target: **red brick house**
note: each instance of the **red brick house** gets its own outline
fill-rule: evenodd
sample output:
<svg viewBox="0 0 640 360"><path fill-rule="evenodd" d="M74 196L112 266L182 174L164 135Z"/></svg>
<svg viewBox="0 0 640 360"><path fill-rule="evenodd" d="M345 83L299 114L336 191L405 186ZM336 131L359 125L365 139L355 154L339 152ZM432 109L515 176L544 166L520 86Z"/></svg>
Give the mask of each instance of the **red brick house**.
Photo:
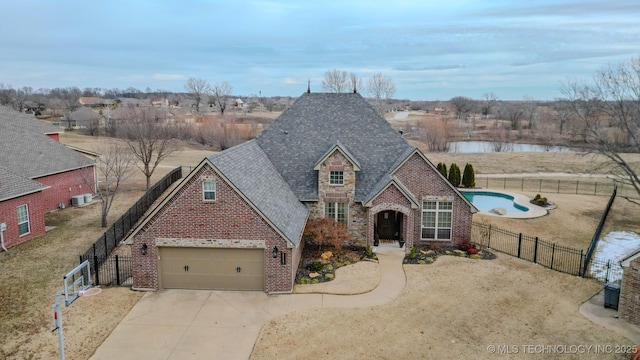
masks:
<svg viewBox="0 0 640 360"><path fill-rule="evenodd" d="M411 145L358 94L317 94L305 93L256 139L208 157L191 173L137 226L129 237L134 243L134 288L144 289L181 288L247 290L263 290L270 293L291 291L303 246L302 235L307 219L329 217L346 224L350 233L358 243L374 245L378 239L406 242L407 249L418 244L438 243L454 244L471 240L471 216L476 210L435 168L420 151Z"/></svg>
<svg viewBox="0 0 640 360"><path fill-rule="evenodd" d="M633 324L640 325L640 249L620 261L623 269L623 274L618 311L621 318Z"/></svg>
<svg viewBox="0 0 640 360"><path fill-rule="evenodd" d="M60 208L60 204L70 205L72 196L94 192L95 181L94 162L87 158L59 143L59 129L43 123L31 116L19 113L9 108L0 106L0 153L2 157L0 164L0 220L3 245L7 248L45 233L44 213Z"/></svg>

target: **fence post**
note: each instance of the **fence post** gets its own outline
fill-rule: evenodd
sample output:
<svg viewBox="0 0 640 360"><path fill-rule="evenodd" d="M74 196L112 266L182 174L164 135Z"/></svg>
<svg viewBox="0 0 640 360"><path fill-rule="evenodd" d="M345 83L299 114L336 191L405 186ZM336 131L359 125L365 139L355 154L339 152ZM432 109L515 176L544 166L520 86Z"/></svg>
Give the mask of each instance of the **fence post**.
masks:
<svg viewBox="0 0 640 360"><path fill-rule="evenodd" d="M558 180L557 191L558 195L560 192L560 180Z"/></svg>
<svg viewBox="0 0 640 360"><path fill-rule="evenodd" d="M582 249L581 248L580 258L580 262L579 267L580 265L578 272L578 276L584 277L583 264L584 253Z"/></svg>
<svg viewBox="0 0 640 360"><path fill-rule="evenodd" d="M595 183L594 192L594 196L597 195L597 180Z"/></svg>
<svg viewBox="0 0 640 360"><path fill-rule="evenodd" d="M489 182L489 178L488 177L484 178L486 179L486 187L484 188L488 188L489 186L488 187ZM190 171L191 173L191 170Z"/></svg>
<svg viewBox="0 0 640 360"><path fill-rule="evenodd" d="M93 255L96 256L96 244L94 241L93 248Z"/></svg>
<svg viewBox="0 0 640 360"><path fill-rule="evenodd" d="M519 233L518 244L518 248L517 257L519 258L521 257L521 253L522 237L522 233Z"/></svg>
<svg viewBox="0 0 640 360"><path fill-rule="evenodd" d="M79 258L79 264L82 264L83 260L83 255L80 255Z"/></svg>
<svg viewBox="0 0 640 360"><path fill-rule="evenodd" d="M506 178L503 178L503 189L506 189Z"/></svg>
<svg viewBox="0 0 640 360"><path fill-rule="evenodd" d="M539 239L536 235L535 240L534 253L533 262L537 264L537 259L538 245L538 241Z"/></svg>
<svg viewBox="0 0 640 360"><path fill-rule="evenodd" d="M577 180L576 183L576 196L578 194L579 182L579 180Z"/></svg>
<svg viewBox="0 0 640 360"><path fill-rule="evenodd" d="M116 278L116 282L118 286L121 284L120 281L119 262L119 258L117 254L115 256L115 264Z"/></svg>
<svg viewBox="0 0 640 360"><path fill-rule="evenodd" d="M539 192L541 192L541 187L542 179L539 179Z"/></svg>
<svg viewBox="0 0 640 360"><path fill-rule="evenodd" d="M106 234L107 233L103 234L104 242L105 251L105 255L104 255L105 257L108 256L108 251L107 238Z"/></svg>
<svg viewBox="0 0 640 360"><path fill-rule="evenodd" d="M94 272L96 275L96 286L100 285L99 275L100 269L99 271L98 261L98 257L96 256L94 256Z"/></svg>
<svg viewBox="0 0 640 360"><path fill-rule="evenodd" d="M492 224L489 224L489 228L488 239L487 248L490 249L491 234L492 230Z"/></svg>
<svg viewBox="0 0 640 360"><path fill-rule="evenodd" d="M605 283L608 283L609 282L610 268L610 260L611 259L607 260L607 270L605 279Z"/></svg>
<svg viewBox="0 0 640 360"><path fill-rule="evenodd" d="M553 270L554 259L555 251L555 243L552 244L552 248L551 265L551 269Z"/></svg>
<svg viewBox="0 0 640 360"><path fill-rule="evenodd" d="M522 178L521 181L521 191L524 191L524 178Z"/></svg>

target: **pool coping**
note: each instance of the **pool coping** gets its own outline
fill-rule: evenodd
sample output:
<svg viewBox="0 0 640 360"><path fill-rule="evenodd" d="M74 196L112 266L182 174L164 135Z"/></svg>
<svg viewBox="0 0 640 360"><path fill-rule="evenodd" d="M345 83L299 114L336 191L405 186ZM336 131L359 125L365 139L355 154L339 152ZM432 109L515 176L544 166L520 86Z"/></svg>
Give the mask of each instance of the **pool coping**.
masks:
<svg viewBox="0 0 640 360"><path fill-rule="evenodd" d="M459 189L465 192L491 192L510 196L514 198L513 202L530 210L524 213L500 215L479 209L478 210L477 214L506 218L521 219L529 219L536 218L547 215L548 211L544 208L529 202L530 198L524 195L507 191L489 189L477 188L471 189L469 188Z"/></svg>

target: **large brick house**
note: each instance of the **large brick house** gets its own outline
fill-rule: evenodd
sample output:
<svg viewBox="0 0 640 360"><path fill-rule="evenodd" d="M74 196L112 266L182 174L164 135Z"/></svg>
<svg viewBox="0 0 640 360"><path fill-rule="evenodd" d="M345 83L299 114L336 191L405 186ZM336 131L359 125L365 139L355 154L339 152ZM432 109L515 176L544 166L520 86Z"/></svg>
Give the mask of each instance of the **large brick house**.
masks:
<svg viewBox="0 0 640 360"><path fill-rule="evenodd" d="M640 249L620 261L623 269L623 277L621 287L620 297L618 309L620 317L625 320L636 325L640 325Z"/></svg>
<svg viewBox="0 0 640 360"><path fill-rule="evenodd" d="M0 225L0 231L4 245L7 248L45 233L44 213L60 208L60 204L69 206L72 196L94 192L95 180L94 161L59 143L59 129L44 123L31 116L17 112L5 106L0 106Z"/></svg>
<svg viewBox="0 0 640 360"><path fill-rule="evenodd" d="M206 158L137 226L129 237L134 243L134 289L183 288L208 289L261 290L271 293L291 291L303 247L302 234L308 219L328 217L346 223L349 232L358 243L373 245L379 239L405 241L407 247L435 242L453 244L470 240L472 214L476 210L434 167L417 148L411 145L358 94L319 94L305 93L255 139Z"/></svg>

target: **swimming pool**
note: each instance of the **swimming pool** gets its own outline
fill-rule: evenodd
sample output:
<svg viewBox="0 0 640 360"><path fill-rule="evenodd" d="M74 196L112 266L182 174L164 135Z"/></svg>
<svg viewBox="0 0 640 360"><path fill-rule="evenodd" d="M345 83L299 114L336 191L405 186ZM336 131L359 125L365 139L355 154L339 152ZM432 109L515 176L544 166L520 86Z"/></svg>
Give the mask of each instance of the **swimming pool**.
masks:
<svg viewBox="0 0 640 360"><path fill-rule="evenodd" d="M528 212L529 208L521 205L514 202L514 197L510 195L502 193L487 191L460 191L464 196L468 200L479 210L486 211L488 212L493 209L498 208L502 208L506 210L508 214L519 214Z"/></svg>

